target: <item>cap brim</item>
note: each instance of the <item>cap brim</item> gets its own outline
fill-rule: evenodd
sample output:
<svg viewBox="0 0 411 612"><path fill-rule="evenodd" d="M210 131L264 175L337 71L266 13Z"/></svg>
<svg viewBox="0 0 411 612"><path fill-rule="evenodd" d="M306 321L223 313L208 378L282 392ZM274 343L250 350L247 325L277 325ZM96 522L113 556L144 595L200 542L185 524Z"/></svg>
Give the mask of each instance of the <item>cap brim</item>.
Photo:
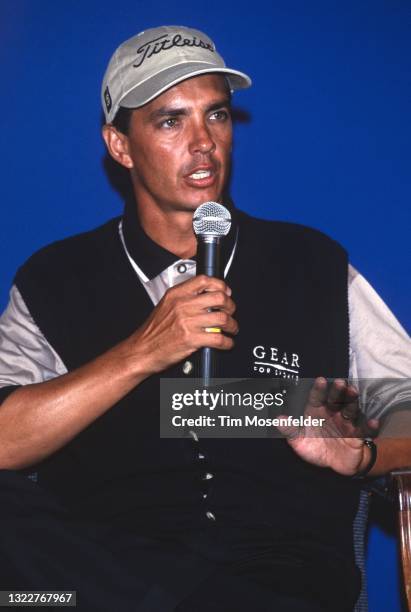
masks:
<svg viewBox="0 0 411 612"><path fill-rule="evenodd" d="M226 78L232 91L250 87L252 81L246 74L235 70L204 63L193 62L170 67L156 74L145 81L139 83L132 89L119 101L119 106L127 108L137 108L146 104L173 86L189 78L205 74L216 73L224 75Z"/></svg>

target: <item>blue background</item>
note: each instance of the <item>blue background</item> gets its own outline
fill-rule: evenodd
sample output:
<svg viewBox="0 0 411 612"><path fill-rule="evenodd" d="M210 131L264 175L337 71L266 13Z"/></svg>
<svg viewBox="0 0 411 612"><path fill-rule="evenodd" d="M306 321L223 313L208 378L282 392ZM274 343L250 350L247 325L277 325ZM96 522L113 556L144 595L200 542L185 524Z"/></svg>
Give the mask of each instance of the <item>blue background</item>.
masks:
<svg viewBox="0 0 411 612"><path fill-rule="evenodd" d="M163 23L179 23L205 30L212 37L229 65L252 75L254 87L235 96L235 105L249 114L249 120L236 125L232 194L239 208L263 217L297 221L320 228L347 246L352 263L367 277L405 326L410 327L409 297L410 163L411 124L409 119L410 85L410 2L398 0L286 1L222 2L163 1L149 3L127 0L117 4L106 0L77 2L63 1L2 0L0 7L0 55L1 189L0 301L3 308L15 270L35 249L53 240L93 227L122 210L119 196L109 185L104 170L104 150L100 136L101 114L99 96L101 78L112 51L122 41L140 30ZM395 540L391 522L383 509L374 519L383 525L371 527L369 542L370 612L400 610Z"/></svg>

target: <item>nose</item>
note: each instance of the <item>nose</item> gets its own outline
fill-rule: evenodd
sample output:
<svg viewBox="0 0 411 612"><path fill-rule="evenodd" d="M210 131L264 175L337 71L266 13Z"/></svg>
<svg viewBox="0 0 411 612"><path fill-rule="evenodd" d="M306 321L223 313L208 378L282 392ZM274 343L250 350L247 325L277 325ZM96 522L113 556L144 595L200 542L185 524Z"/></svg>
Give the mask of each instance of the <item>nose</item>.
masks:
<svg viewBox="0 0 411 612"><path fill-rule="evenodd" d="M205 121L201 120L202 121L195 122L192 126L192 130L189 148L191 154L200 153L204 154L211 153L215 150L216 146L209 127Z"/></svg>

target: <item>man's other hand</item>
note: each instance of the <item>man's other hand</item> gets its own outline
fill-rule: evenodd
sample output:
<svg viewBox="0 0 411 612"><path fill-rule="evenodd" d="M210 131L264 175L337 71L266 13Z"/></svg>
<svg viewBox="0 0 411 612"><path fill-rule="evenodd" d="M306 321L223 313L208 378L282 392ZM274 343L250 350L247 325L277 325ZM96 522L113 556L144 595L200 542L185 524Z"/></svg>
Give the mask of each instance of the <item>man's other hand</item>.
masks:
<svg viewBox="0 0 411 612"><path fill-rule="evenodd" d="M330 468L343 475L351 476L360 472L370 459L370 451L364 443L364 438L375 432L378 427L378 420L362 420L358 402L358 393L354 386L350 385L344 379L337 379L329 386L326 379L321 377L316 379L310 392L304 415L324 420L323 425L300 428L296 427L279 427L279 429L295 452L303 459L317 466Z"/></svg>

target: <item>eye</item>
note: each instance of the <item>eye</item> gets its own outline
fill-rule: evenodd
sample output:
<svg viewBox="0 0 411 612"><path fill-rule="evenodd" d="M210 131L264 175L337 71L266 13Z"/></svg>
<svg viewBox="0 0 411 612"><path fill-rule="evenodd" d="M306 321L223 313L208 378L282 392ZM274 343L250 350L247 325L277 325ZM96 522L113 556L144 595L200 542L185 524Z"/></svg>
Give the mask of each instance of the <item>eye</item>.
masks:
<svg viewBox="0 0 411 612"><path fill-rule="evenodd" d="M229 112L226 110L222 109L220 110L214 111L210 116L210 120L218 122L225 122L230 116Z"/></svg>
<svg viewBox="0 0 411 612"><path fill-rule="evenodd" d="M167 129L171 129L177 126L178 122L178 119L176 118L171 117L166 119L161 122L160 127Z"/></svg>

